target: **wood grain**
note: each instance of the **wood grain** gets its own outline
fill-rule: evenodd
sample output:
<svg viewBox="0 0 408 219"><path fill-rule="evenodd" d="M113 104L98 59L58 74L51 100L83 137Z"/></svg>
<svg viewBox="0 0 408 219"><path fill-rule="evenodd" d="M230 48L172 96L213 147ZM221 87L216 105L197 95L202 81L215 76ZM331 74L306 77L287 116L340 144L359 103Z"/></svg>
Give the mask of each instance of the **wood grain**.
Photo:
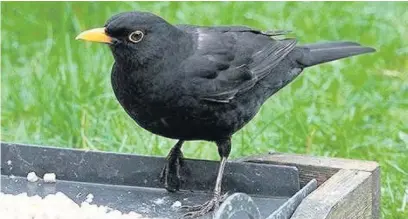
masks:
<svg viewBox="0 0 408 219"><path fill-rule="evenodd" d="M238 161L241 161L282 165L296 166L299 171L300 183L302 187L308 183L312 179L316 179L318 183L319 187L316 191L321 189L320 187L326 182L341 171L345 171L345 170L357 172L357 175L366 174L370 175L366 181L362 182L365 188L358 187L357 191L367 192L370 197L363 200L371 200L371 206L369 209L371 210L370 217L376 219L380 218L380 168L377 162L369 161L355 160L340 158L318 157L304 155L277 153L266 155L245 157ZM320 207L316 206L309 206L316 208L328 208L327 204ZM330 188L336 191L341 191L341 187L336 188L332 187ZM334 215L339 214L340 211L334 211ZM341 203L337 203L337 207L342 206ZM365 214L358 218L365 218ZM340 202L343 199L336 199ZM343 204L345 208L349 206ZM327 211L328 217L331 216ZM316 217L319 218L327 218L325 217ZM334 206L329 206L330 208L329 210ZM345 209L351 210L349 207ZM352 193L351 196L355 193ZM355 197L359 198L360 196Z"/></svg>
<svg viewBox="0 0 408 219"><path fill-rule="evenodd" d="M306 197L298 207L291 219L316 219L320 218L335 219L353 219L372 218L372 204L371 188L370 186L372 178L372 174L368 172L353 170L341 170L324 183L316 190Z"/></svg>

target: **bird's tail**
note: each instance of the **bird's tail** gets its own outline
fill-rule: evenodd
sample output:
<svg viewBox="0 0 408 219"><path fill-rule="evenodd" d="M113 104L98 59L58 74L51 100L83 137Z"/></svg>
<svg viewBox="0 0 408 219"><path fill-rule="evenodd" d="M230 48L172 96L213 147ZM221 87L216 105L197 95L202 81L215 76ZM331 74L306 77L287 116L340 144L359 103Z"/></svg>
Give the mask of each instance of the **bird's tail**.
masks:
<svg viewBox="0 0 408 219"><path fill-rule="evenodd" d="M299 46L299 48L304 49L301 57L298 61L306 67L307 67L319 64L336 60L361 54L375 52L376 50L372 48L368 47L361 46L360 44L353 42L325 42L323 43L318 43Z"/></svg>

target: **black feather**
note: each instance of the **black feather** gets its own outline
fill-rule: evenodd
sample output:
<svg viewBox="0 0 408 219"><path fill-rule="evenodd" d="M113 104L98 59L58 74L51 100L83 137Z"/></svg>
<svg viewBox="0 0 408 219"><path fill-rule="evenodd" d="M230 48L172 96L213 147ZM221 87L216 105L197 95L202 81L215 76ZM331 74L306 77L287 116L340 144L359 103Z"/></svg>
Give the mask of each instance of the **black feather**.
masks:
<svg viewBox="0 0 408 219"><path fill-rule="evenodd" d="M340 59L357 55L374 52L377 50L369 47L360 46L359 44L351 42L330 42L328 43L321 43L308 45L304 45L300 47L305 49L302 56L297 60L306 67L308 67L319 64Z"/></svg>

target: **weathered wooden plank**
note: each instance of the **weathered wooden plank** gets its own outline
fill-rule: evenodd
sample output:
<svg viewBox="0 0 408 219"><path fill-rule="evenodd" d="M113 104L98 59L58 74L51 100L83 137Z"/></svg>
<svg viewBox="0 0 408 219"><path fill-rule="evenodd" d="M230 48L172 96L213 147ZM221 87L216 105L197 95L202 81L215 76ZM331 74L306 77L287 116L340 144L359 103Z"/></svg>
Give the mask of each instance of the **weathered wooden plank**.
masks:
<svg viewBox="0 0 408 219"><path fill-rule="evenodd" d="M332 219L343 219L345 218L352 219L373 218L371 189L372 181L372 174L369 172L354 170L343 170L339 170L339 171L303 200L293 215L291 219L315 219L319 218Z"/></svg>
<svg viewBox="0 0 408 219"><path fill-rule="evenodd" d="M341 158L337 158L319 157L304 155L274 153L269 155L253 156L240 159L240 161L254 162L296 166L298 168L300 176L300 183L302 187L312 179L316 179L319 186L331 177L341 169L350 170L356 170L368 172L372 174L372 178L370 188L371 188L372 204L372 218L379 219L380 207L380 169L378 163L371 161L352 160Z"/></svg>
<svg viewBox="0 0 408 219"><path fill-rule="evenodd" d="M381 175L380 177L381 171L379 165L372 173L372 197L373 201L372 203L373 219L379 219L380 217L380 213L381 193Z"/></svg>
<svg viewBox="0 0 408 219"><path fill-rule="evenodd" d="M275 162L281 164L293 164L307 166L323 167L337 169L342 169L359 170L371 172L375 170L379 167L378 163L371 161L356 160L340 158L322 157L315 156L294 154L276 153L272 153L268 155L262 155L252 156L246 157L240 160L245 160L265 162Z"/></svg>

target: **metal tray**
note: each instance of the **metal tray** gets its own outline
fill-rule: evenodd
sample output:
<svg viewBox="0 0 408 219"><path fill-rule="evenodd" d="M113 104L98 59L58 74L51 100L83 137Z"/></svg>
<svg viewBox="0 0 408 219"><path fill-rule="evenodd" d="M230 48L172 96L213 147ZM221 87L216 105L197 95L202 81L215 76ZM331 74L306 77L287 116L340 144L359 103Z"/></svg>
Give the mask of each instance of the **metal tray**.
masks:
<svg viewBox="0 0 408 219"><path fill-rule="evenodd" d="M212 161L186 159L185 166L186 171L182 172L183 182L180 193L167 193L159 179L160 172L166 161L163 157L157 157L90 151L8 143L1 143L1 189L3 193L18 194L26 191L29 195L38 195L43 196L61 191L78 203L82 203L90 192L94 195L93 203L110 207L125 212L134 211L153 218L179 218L184 212L171 207L174 202L179 201L184 205L190 205L201 204L210 198L217 172L218 162ZM227 164L223 182L223 192L228 191L230 195L217 211L202 218L289 218L303 197L315 189L316 183L312 182L300 191L298 170L294 167L238 162L231 162ZM44 173L51 172L57 174L57 182L53 184L47 184L41 180L34 183L27 181L26 176L31 171L35 171L40 178Z"/></svg>

